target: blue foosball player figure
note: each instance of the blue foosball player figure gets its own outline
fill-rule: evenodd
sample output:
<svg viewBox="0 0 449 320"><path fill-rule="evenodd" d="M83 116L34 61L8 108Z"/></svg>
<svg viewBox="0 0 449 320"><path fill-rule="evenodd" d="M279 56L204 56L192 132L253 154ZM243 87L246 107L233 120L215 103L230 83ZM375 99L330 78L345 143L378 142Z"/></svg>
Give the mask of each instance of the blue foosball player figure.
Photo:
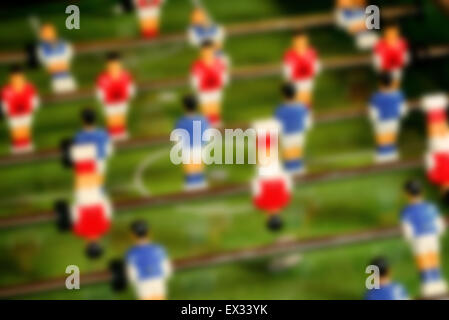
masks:
<svg viewBox="0 0 449 320"><path fill-rule="evenodd" d="M401 119L407 112L407 105L403 93L394 86L394 81L390 73L383 73L379 76L380 90L371 97L369 108L370 117L373 124L377 148L375 160L380 163L385 162L396 161L399 156L397 148L397 140L400 129L400 123Z"/></svg>
<svg viewBox="0 0 449 320"><path fill-rule="evenodd" d="M59 38L55 27L51 24L47 23L42 26L40 30L40 41L37 47L37 58L51 76L52 79L51 84L53 92L58 93L63 93L76 90L76 83L70 71L70 66L73 56L73 50L71 45L66 41Z"/></svg>
<svg viewBox="0 0 449 320"><path fill-rule="evenodd" d="M377 287L368 289L365 295L365 300L409 300L408 295L404 287L400 284L396 282L392 281L391 276L390 267L386 259L382 257L378 257L373 259L370 265L377 269L378 273L377 274L379 278L377 283Z"/></svg>
<svg viewBox="0 0 449 320"><path fill-rule="evenodd" d="M415 180L410 180L405 183L404 190L409 204L402 210L401 217L401 221L404 237L410 243L420 275L421 281L421 292L424 297L433 297L443 295L447 293L447 287L442 275L440 257L440 240L445 228L444 222L436 206L424 200L423 197L421 184Z"/></svg>
<svg viewBox="0 0 449 320"><path fill-rule="evenodd" d="M150 241L150 232L148 224L142 220L137 220L130 225L134 240L134 244L127 252L124 261L117 260L112 262L110 266L112 273L112 284L114 289L119 290L123 290L129 283L135 290L137 298L141 300L165 300L167 296L167 281L171 275L172 269L170 261L163 247Z"/></svg>
<svg viewBox="0 0 449 320"><path fill-rule="evenodd" d="M312 122L309 108L300 102L295 101L296 91L294 86L290 84L286 84L282 86L282 91L285 101L275 110L275 117L280 123L282 128L280 137L282 150L282 156L284 163L284 167L287 173L294 174L301 174L305 172L303 153L306 132L311 128Z"/></svg>
<svg viewBox="0 0 449 320"><path fill-rule="evenodd" d="M183 166L185 177L185 182L184 187L186 191L192 191L207 188L207 183L204 170L205 168L202 157L203 147L205 143L203 136L205 132L210 126L208 120L197 112L197 107L198 103L195 97L190 95L188 95L183 98L183 103L185 111L185 115L178 120L175 126L175 130L182 130L189 137L183 141L181 141L182 145ZM199 134L200 140L195 139L195 134ZM182 138L181 136L176 138Z"/></svg>

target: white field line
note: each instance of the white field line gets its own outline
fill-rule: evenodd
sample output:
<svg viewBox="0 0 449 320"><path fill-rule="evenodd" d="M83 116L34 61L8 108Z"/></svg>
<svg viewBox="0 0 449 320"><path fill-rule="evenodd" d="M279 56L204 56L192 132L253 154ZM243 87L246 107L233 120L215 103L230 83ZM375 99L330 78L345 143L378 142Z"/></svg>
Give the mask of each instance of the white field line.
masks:
<svg viewBox="0 0 449 320"><path fill-rule="evenodd" d="M164 148L155 152L151 152L144 160L140 162L137 168L133 177L133 184L134 188L138 191L141 196L149 196L150 194L144 183L143 179L143 175L146 169L151 165L160 160L163 156L167 154L167 149Z"/></svg>

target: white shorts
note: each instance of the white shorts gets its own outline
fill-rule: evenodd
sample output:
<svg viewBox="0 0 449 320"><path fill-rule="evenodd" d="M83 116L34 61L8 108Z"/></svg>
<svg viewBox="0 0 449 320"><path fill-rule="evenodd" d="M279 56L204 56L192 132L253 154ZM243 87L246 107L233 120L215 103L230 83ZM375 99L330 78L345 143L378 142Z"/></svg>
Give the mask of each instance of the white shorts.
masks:
<svg viewBox="0 0 449 320"><path fill-rule="evenodd" d="M297 92L307 91L311 91L313 89L314 85L314 79L312 78L310 78L306 80L295 81L294 84L295 88Z"/></svg>
<svg viewBox="0 0 449 320"><path fill-rule="evenodd" d="M105 105L105 111L106 115L110 116L111 115L120 115L127 114L128 108L128 103L126 102L122 102L124 103L106 104Z"/></svg>
<svg viewBox="0 0 449 320"><path fill-rule="evenodd" d="M84 206L96 204L104 202L105 198L104 192L100 188L96 187L90 187L88 188L84 188L76 189L74 194L75 198L76 204L80 205L84 205Z"/></svg>
<svg viewBox="0 0 449 320"><path fill-rule="evenodd" d="M205 92L201 92L201 90L198 94L199 103L202 104L213 103L217 103L221 102L222 98L222 90L220 89L218 90L211 91Z"/></svg>
<svg viewBox="0 0 449 320"><path fill-rule="evenodd" d="M159 17L160 12L160 8L158 7L148 7L150 8L137 9L137 13L140 20L141 19L155 18Z"/></svg>
<svg viewBox="0 0 449 320"><path fill-rule="evenodd" d="M374 122L374 126L376 134L389 133L397 133L399 129L399 120L387 120L385 121L376 121Z"/></svg>
<svg viewBox="0 0 449 320"><path fill-rule="evenodd" d="M147 299L153 297L157 297L164 298L166 295L166 283L165 278L161 277L153 278L148 280L140 281L135 284L136 293L139 299Z"/></svg>
<svg viewBox="0 0 449 320"><path fill-rule="evenodd" d="M60 77L56 77L52 79L52 89L55 93L59 93L68 92L76 90L76 84L74 78L70 75L66 75L68 76Z"/></svg>
<svg viewBox="0 0 449 320"><path fill-rule="evenodd" d="M10 128L25 127L30 127L32 123L32 116L30 115L24 115L20 116L16 116L8 117L8 123Z"/></svg>
<svg viewBox="0 0 449 320"><path fill-rule="evenodd" d="M365 32L361 32L356 35L356 44L359 49L363 50L367 50L371 49L375 46L378 41L379 36L378 35L378 34L372 31L363 31Z"/></svg>
<svg viewBox="0 0 449 320"><path fill-rule="evenodd" d="M304 145L304 133L300 132L300 133L289 134L285 134L281 135L281 142L283 147L286 148L298 146L301 147Z"/></svg>
<svg viewBox="0 0 449 320"><path fill-rule="evenodd" d="M438 253L440 249L439 239L437 235L427 235L423 236L417 237L411 240L412 249L414 254L417 255L435 252L433 253Z"/></svg>

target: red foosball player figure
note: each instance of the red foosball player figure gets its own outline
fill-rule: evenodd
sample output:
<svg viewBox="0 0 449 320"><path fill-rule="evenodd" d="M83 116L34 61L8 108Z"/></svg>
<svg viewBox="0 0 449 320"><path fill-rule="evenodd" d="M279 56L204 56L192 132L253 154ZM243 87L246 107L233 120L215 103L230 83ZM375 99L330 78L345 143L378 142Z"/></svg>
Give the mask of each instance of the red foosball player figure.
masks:
<svg viewBox="0 0 449 320"><path fill-rule="evenodd" d="M396 82L396 86L399 87L402 77L404 68L410 63L410 55L408 49L408 42L401 36L399 26L396 24L392 24L385 27L384 31L383 38L378 41L374 49L374 67L379 72L387 72L391 73Z"/></svg>
<svg viewBox="0 0 449 320"><path fill-rule="evenodd" d="M135 88L132 77L128 71L124 70L122 63L118 54L114 52L109 54L107 58L106 70L100 74L97 80L97 95L103 106L106 118L108 132L111 139L116 141L120 140L124 140L128 137L127 124L127 115L129 107L129 101L135 94Z"/></svg>
<svg viewBox="0 0 449 320"><path fill-rule="evenodd" d="M164 3L164 0L134 0L134 4L136 9L141 31L142 36L145 38L154 38L159 35L160 19L160 14L161 8Z"/></svg>
<svg viewBox="0 0 449 320"><path fill-rule="evenodd" d="M297 100L302 102L310 107L312 102L312 93L314 85L314 80L320 69L320 64L316 50L309 45L309 38L304 32L297 32L294 36L292 46L284 55L283 62L283 72L286 80L295 86L297 94Z"/></svg>
<svg viewBox="0 0 449 320"><path fill-rule="evenodd" d="M109 230L111 221L112 212L112 208L104 189L104 184L106 172L106 161L112 150L107 133L103 130L95 127L96 116L92 109L85 109L82 111L83 129L75 137L72 141L64 144L63 156L64 164L74 170L75 186L74 201L70 207L66 201L57 201L55 207L58 217L58 225L61 230L67 230L71 229L75 234L85 239L87 243L86 253L90 258L95 258L101 255L103 251L99 243L100 238Z"/></svg>
<svg viewBox="0 0 449 320"><path fill-rule="evenodd" d="M191 70L191 77L192 85L197 94L198 99L201 111L213 127L219 127L221 124L221 112L222 92L224 87L228 82L229 78L228 73L228 69L225 61L216 55L214 44L210 41L205 41L201 46L200 58L196 61L194 63Z"/></svg>
<svg viewBox="0 0 449 320"><path fill-rule="evenodd" d="M282 221L280 215L282 209L290 203L292 185L290 176L283 171L279 158L278 151L279 145L278 141L281 128L279 122L275 120L262 120L254 123L253 126L256 131L257 139L257 177L252 181L253 197L253 202L256 208L265 211L268 216L267 226L270 230L275 231L282 228Z"/></svg>
<svg viewBox="0 0 449 320"><path fill-rule="evenodd" d="M61 230L71 229L78 236L86 240L87 244L86 251L87 256L91 258L97 258L102 254L103 250L99 243L100 238L109 230L111 221L112 211L111 205L103 189L104 174L101 170L97 155L97 147L93 144L74 144L70 149L70 159L71 157L75 178L75 193L73 205L69 206L63 201L57 201L55 208L58 215L58 224Z"/></svg>
<svg viewBox="0 0 449 320"><path fill-rule="evenodd" d="M32 84L26 80L25 76L22 70L18 65L11 68L9 78L9 83L2 88L2 94L1 98L2 102L2 112L7 119L10 130L12 144L11 149L12 153L21 153L33 151L32 133L31 135L33 115L39 104L39 99L36 90Z"/></svg>
<svg viewBox="0 0 449 320"><path fill-rule="evenodd" d="M110 268L112 275L112 285L115 290L124 290L129 282L135 290L138 300L165 300L167 297L167 282L172 273L172 266L163 246L150 242L150 231L146 222L142 220L138 220L132 223L131 228L135 244L127 251L124 261L117 260L110 263Z"/></svg>
<svg viewBox="0 0 449 320"><path fill-rule="evenodd" d="M448 102L445 94L434 94L423 97L422 101L422 105L426 113L428 137L428 144L426 158L427 175L429 180L440 187L445 201L449 203L449 129L447 123L446 111Z"/></svg>
<svg viewBox="0 0 449 320"><path fill-rule="evenodd" d="M365 12L367 5L366 0L336 0L336 6L335 13L337 26L344 30L355 38L356 45L359 49L364 50L372 49L378 40L378 36L376 32L367 29L366 24L366 20L367 18Z"/></svg>

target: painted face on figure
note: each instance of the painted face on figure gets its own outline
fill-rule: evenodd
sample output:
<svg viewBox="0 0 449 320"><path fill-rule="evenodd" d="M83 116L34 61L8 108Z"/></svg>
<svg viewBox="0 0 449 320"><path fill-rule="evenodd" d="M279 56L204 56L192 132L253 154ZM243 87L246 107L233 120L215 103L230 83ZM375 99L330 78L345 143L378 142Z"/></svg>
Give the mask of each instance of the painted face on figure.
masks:
<svg viewBox="0 0 449 320"><path fill-rule="evenodd" d="M390 283L391 282L391 278L390 271L387 271L384 275L380 276L380 280L379 278L381 284L385 285Z"/></svg>
<svg viewBox="0 0 449 320"><path fill-rule="evenodd" d="M208 61L208 62L213 60L215 55L215 50L213 46L209 46L201 49L201 57L204 61Z"/></svg>
<svg viewBox="0 0 449 320"><path fill-rule="evenodd" d="M385 30L385 38L388 43L394 43L398 40L400 36L400 32L398 28L399 27L393 26L389 27Z"/></svg>
<svg viewBox="0 0 449 320"><path fill-rule="evenodd" d="M131 236L133 237L133 241L138 244L141 243L146 243L150 242L150 237L148 235L144 236L138 236L134 234Z"/></svg>
<svg viewBox="0 0 449 320"><path fill-rule="evenodd" d="M16 89L21 89L24 85L26 81L26 79L23 73L21 72L16 72L10 75L10 82L13 88Z"/></svg>
<svg viewBox="0 0 449 320"><path fill-rule="evenodd" d="M303 52L307 50L309 46L308 36L301 34L300 35L296 35L293 40L293 46L295 51L299 52Z"/></svg>
<svg viewBox="0 0 449 320"><path fill-rule="evenodd" d="M419 202L419 201L421 198L421 194L415 195L413 195L409 193L405 192L405 196L407 200L408 203L412 203Z"/></svg>
<svg viewBox="0 0 449 320"><path fill-rule="evenodd" d="M45 42L53 42L57 40L57 33L53 25L49 24L45 24L41 29L40 36L41 40Z"/></svg>
<svg viewBox="0 0 449 320"><path fill-rule="evenodd" d="M337 7L340 8L348 8L352 7L353 3L353 0L338 0L337 3Z"/></svg>
<svg viewBox="0 0 449 320"><path fill-rule="evenodd" d="M207 15L204 10L198 8L194 10L192 14L191 19L192 24L199 25L207 25L209 22Z"/></svg>
<svg viewBox="0 0 449 320"><path fill-rule="evenodd" d="M122 66L121 62L117 59L113 59L115 60L109 60L107 63L107 70L110 74L115 75L119 74L122 70Z"/></svg>

